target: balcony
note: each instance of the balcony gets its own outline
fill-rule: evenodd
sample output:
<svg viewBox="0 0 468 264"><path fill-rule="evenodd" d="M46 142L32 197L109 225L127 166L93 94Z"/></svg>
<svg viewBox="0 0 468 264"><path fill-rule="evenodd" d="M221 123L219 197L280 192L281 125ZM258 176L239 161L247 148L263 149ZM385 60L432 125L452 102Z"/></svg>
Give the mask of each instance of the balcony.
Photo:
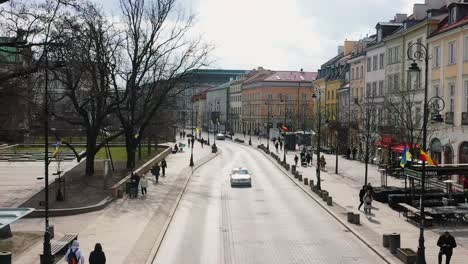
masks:
<svg viewBox="0 0 468 264"><path fill-rule="evenodd" d="M468 112L463 112L462 115L462 119L461 119L462 121L462 125L468 125Z"/></svg>
<svg viewBox="0 0 468 264"><path fill-rule="evenodd" d="M448 124L453 125L454 121L454 112L446 112L445 123Z"/></svg>

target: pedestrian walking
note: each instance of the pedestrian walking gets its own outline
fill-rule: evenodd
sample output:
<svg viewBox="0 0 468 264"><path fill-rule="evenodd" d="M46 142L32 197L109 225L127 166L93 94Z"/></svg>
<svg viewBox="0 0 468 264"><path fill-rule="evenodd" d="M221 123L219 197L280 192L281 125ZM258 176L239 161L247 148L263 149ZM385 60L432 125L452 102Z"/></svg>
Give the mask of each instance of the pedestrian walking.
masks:
<svg viewBox="0 0 468 264"><path fill-rule="evenodd" d="M283 141L280 140L280 150L282 150L283 146Z"/></svg>
<svg viewBox="0 0 468 264"><path fill-rule="evenodd" d="M311 166L312 165L311 162L311 155L312 154L308 153L307 152L306 157L307 166Z"/></svg>
<svg viewBox="0 0 468 264"><path fill-rule="evenodd" d="M192 149L194 146L195 139L193 136L191 139Z"/></svg>
<svg viewBox="0 0 468 264"><path fill-rule="evenodd" d="M442 256L445 255L446 257L446 264L450 264L450 261L453 253L453 249L457 247L457 245L454 237L447 231L439 237L437 244L440 248L440 251L438 257L438 264L442 264Z"/></svg>
<svg viewBox="0 0 468 264"><path fill-rule="evenodd" d="M141 191L141 193L142 195L146 195L147 193L148 182L145 175L141 175L143 176L141 177L139 183Z"/></svg>
<svg viewBox="0 0 468 264"><path fill-rule="evenodd" d="M131 182L131 186L130 197L136 198L138 197L139 183L140 179L139 175L133 172L131 174L131 179L130 177Z"/></svg>
<svg viewBox="0 0 468 264"><path fill-rule="evenodd" d="M72 242L72 246L68 249L66 253L65 258L66 259L68 264L84 264L84 256L80 248L79 247L79 243L76 239Z"/></svg>
<svg viewBox="0 0 468 264"><path fill-rule="evenodd" d="M278 150L279 144L277 141L275 144L276 153L278 153Z"/></svg>
<svg viewBox="0 0 468 264"><path fill-rule="evenodd" d="M102 249L102 247L100 243L96 243L94 249L95 250L91 252L89 258L89 264L104 264L106 263L106 259L105 254Z"/></svg>
<svg viewBox="0 0 468 264"><path fill-rule="evenodd" d="M350 159L351 155L351 151L352 152L350 148L348 146L347 150L347 154L346 152L347 159Z"/></svg>
<svg viewBox="0 0 468 264"><path fill-rule="evenodd" d="M354 160L356 160L357 149L355 146L352 151L353 159Z"/></svg>
<svg viewBox="0 0 468 264"><path fill-rule="evenodd" d="M299 159L297 155L295 155L294 159L296 167L297 167L297 166Z"/></svg>
<svg viewBox="0 0 468 264"><path fill-rule="evenodd" d="M364 203L364 196L367 190L367 186L365 185L363 185L361 190L359 192L359 199L360 203L358 207L358 209L359 211Z"/></svg>
<svg viewBox="0 0 468 264"><path fill-rule="evenodd" d="M182 134L183 135L183 139L185 139L186 135L186 132L184 130Z"/></svg>
<svg viewBox="0 0 468 264"><path fill-rule="evenodd" d="M155 183L158 183L159 182L160 168L159 164L155 163L157 164L154 164L151 170L151 172L155 177Z"/></svg>
<svg viewBox="0 0 468 264"><path fill-rule="evenodd" d="M370 182L367 184L367 190L369 190L372 196L372 198L374 198L374 194L375 194L373 187Z"/></svg>
<svg viewBox="0 0 468 264"><path fill-rule="evenodd" d="M167 163L164 157L161 162L162 174L163 177L165 177L165 171L167 167Z"/></svg>
<svg viewBox="0 0 468 264"><path fill-rule="evenodd" d="M183 134L181 130L179 133L180 140L181 139L183 138Z"/></svg>
<svg viewBox="0 0 468 264"><path fill-rule="evenodd" d="M188 138L188 148L190 148L191 140L192 139Z"/></svg>
<svg viewBox="0 0 468 264"><path fill-rule="evenodd" d="M246 132L247 131L243 130L243 135L245 139L246 136Z"/></svg>
<svg viewBox="0 0 468 264"><path fill-rule="evenodd" d="M367 190L363 198L364 202L364 211L366 215L371 215L372 204L373 198L370 190Z"/></svg>
<svg viewBox="0 0 468 264"><path fill-rule="evenodd" d="M325 171L326 161L324 155L322 155L320 159L320 162L319 163L322 170Z"/></svg>

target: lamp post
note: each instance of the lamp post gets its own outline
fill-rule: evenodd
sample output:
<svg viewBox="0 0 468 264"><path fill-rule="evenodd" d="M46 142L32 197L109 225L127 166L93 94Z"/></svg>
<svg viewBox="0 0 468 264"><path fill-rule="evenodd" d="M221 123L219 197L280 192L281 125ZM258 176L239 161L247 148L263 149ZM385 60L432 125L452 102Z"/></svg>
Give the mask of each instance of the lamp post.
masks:
<svg viewBox="0 0 468 264"><path fill-rule="evenodd" d="M252 145L251 138L252 122L252 106L250 101L249 103L249 143L250 147Z"/></svg>
<svg viewBox="0 0 468 264"><path fill-rule="evenodd" d="M192 167L194 166L193 155L194 144L194 140L192 140L191 143L191 153L189 166ZM192 139L194 138L193 127L193 116L194 112L193 105L193 99L192 97L191 104L192 104L191 111L191 127L192 135ZM198 103L198 100L197 101Z"/></svg>
<svg viewBox="0 0 468 264"><path fill-rule="evenodd" d="M270 132L270 101L268 98L268 103L264 103L267 104L268 109L267 110L267 150L269 151Z"/></svg>
<svg viewBox="0 0 468 264"><path fill-rule="evenodd" d="M286 99L285 97L283 101L283 97L281 95L280 100L280 101L284 103L284 118L283 127L286 127L286 112L287 108ZM286 163L286 146L285 135L283 138L284 141L283 146L283 162ZM284 131L283 133L285 133Z"/></svg>
<svg viewBox="0 0 468 264"><path fill-rule="evenodd" d="M409 60L413 61L408 71L411 84L413 79L420 80L420 76L421 70L416 62L423 60L425 64L424 98L423 115L423 127L422 150L426 152L427 144L427 129L429 114L429 103L431 103L431 110L439 112L443 109L445 105L441 97L436 96L428 99L428 72L430 55L429 56L427 47L421 43L415 43L408 47L407 54ZM424 196L426 180L426 161L422 160L421 184L420 207L420 222L419 226L420 230L419 241L417 253L417 264L426 264L425 256L424 221L425 217ZM431 118L435 122L441 122L442 119L439 113L438 113ZM413 53L413 46L417 47ZM442 106L438 103L442 101Z"/></svg>
<svg viewBox="0 0 468 264"><path fill-rule="evenodd" d="M312 98L317 99L318 103L317 109L319 110L317 111L318 117L318 122L317 141L317 164L316 168L317 186L318 190L321 190L320 168L320 162L321 142L321 93L319 89L316 89L316 92L313 93ZM318 97L317 95L318 92Z"/></svg>

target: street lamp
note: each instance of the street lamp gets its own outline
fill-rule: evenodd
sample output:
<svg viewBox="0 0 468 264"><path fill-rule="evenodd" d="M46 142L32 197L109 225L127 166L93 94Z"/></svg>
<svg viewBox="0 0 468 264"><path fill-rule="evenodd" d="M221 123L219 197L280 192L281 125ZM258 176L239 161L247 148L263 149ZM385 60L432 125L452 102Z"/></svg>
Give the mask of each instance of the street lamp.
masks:
<svg viewBox="0 0 468 264"><path fill-rule="evenodd" d="M282 96L280 96L280 102L284 103L284 118L283 127L286 127L286 111L287 109L286 98L284 98L284 101ZM286 163L286 140L285 142L286 137L285 136L287 135L283 134L286 135L282 138L284 138L283 149L283 162ZM285 133L284 131L283 133Z"/></svg>
<svg viewBox="0 0 468 264"><path fill-rule="evenodd" d="M423 60L425 64L424 100L423 113L423 132L422 147L423 151L426 151L427 145L427 126L429 114L429 104L431 101L431 110L438 112L444 109L444 104L443 99L437 96L428 100L428 82L429 56L427 47L421 43L414 43L408 47L407 54L409 60L413 61L413 62L408 70L409 78L411 86L413 80L420 80L421 70L416 62ZM424 222L425 216L424 197L426 178L426 161L422 160L421 184L420 207L420 232L417 256L417 264L426 264L425 256L424 235ZM437 113L432 119L433 121L438 122L442 121L442 117ZM413 53L413 46L417 47ZM439 104L440 100L443 104L442 106Z"/></svg>
<svg viewBox="0 0 468 264"><path fill-rule="evenodd" d="M268 98L268 102L265 102L265 105L266 103L268 108L267 111L267 150L269 151L270 132L270 101Z"/></svg>
<svg viewBox="0 0 468 264"><path fill-rule="evenodd" d="M317 111L318 117L318 122L317 141L317 164L316 168L317 186L318 190L321 190L320 168L320 164L321 140L321 94L320 90L316 88L316 90L312 95L312 99L317 99L318 103L317 109L319 110ZM317 94L318 92L318 96L317 98Z"/></svg>
<svg viewBox="0 0 468 264"><path fill-rule="evenodd" d="M192 102L191 113L191 127L192 133L191 150L191 154L189 166L192 167L194 166L193 156L194 142L193 123L193 118L194 110L193 103L193 99L192 97L191 104ZM198 105L198 98L196 101Z"/></svg>
<svg viewBox="0 0 468 264"><path fill-rule="evenodd" d="M252 145L251 138L252 122L252 109L251 102L249 102L249 143L250 147Z"/></svg>

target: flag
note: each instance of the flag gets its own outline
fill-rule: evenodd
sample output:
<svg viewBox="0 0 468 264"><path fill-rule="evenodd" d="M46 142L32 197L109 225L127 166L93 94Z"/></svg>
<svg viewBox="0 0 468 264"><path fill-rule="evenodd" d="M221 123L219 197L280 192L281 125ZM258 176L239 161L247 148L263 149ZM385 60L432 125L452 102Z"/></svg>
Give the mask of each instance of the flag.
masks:
<svg viewBox="0 0 468 264"><path fill-rule="evenodd" d="M287 127L286 126L282 126L283 133L284 132L288 132L289 131Z"/></svg>
<svg viewBox="0 0 468 264"><path fill-rule="evenodd" d="M428 165L437 166L438 166L437 162L436 162L425 152L421 149L420 152L421 155L421 159L422 161L426 161Z"/></svg>
<svg viewBox="0 0 468 264"><path fill-rule="evenodd" d="M402 155L400 161L400 165L403 169L406 166L407 162L411 160L412 159L412 155L411 154L407 148L408 147L405 147L402 153Z"/></svg>

